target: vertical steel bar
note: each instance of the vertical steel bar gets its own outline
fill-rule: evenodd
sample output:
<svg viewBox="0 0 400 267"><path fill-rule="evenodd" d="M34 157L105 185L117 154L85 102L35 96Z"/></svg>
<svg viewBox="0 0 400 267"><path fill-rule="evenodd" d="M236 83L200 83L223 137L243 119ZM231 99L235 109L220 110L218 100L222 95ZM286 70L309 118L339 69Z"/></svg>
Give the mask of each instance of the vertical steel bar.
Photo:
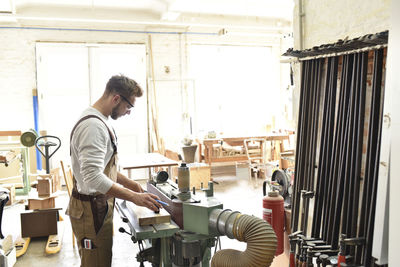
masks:
<svg viewBox="0 0 400 267"><path fill-rule="evenodd" d="M353 199L352 202L351 210L350 212L356 216L351 222L350 232L349 236L352 237L357 235L357 222L359 211L359 199L361 176L361 171L362 151L364 131L365 106L366 92L367 76L368 56L368 52L364 52L361 56L361 65L360 72L361 70L359 97L359 103L357 113L355 119L357 124L356 129L355 139L357 143L357 148L354 155L355 161L355 171L353 179L354 185L352 192ZM355 247L351 246L349 254L355 255Z"/></svg>
<svg viewBox="0 0 400 267"><path fill-rule="evenodd" d="M297 135L296 146L295 169L294 188L292 200L292 212L291 227L293 232L297 231L298 226L299 208L299 201L300 197L299 196L300 188L301 184L299 180L300 174L300 170L302 165L301 162L301 150L303 134L304 114L305 113L304 108L304 104L306 96L305 88L306 88L307 81L309 74L309 61L304 61L306 62L302 62L301 69L301 75L302 79L301 80L300 96L299 107L298 122Z"/></svg>
<svg viewBox="0 0 400 267"><path fill-rule="evenodd" d="M320 151L318 163L317 180L316 191L314 199L315 202L314 209L312 225L312 230L311 237L320 237L321 213L321 209L324 203L324 200L322 192L325 184L325 177L322 177L322 173L325 168L326 160L325 162L326 152L326 139L328 135L328 128L327 121L328 111L330 107L330 98L331 86L330 88L332 63L333 57L327 59L326 76L324 90L325 92L323 104L323 118L321 132L321 136Z"/></svg>
<svg viewBox="0 0 400 267"><path fill-rule="evenodd" d="M327 208L329 201L329 191L331 166L332 156L334 151L333 147L333 143L335 131L335 120L336 108L337 88L338 66L339 61L339 57L335 57L332 63L333 65L333 71L331 77L330 85L331 89L330 101L329 103L330 107L327 120L329 125L328 130L328 136L327 151L325 161L325 167L322 173L322 178L324 179L325 183L323 187L323 196L324 202L321 208L322 217L323 219L322 223L321 234L324 240L327 240L327 229L328 213Z"/></svg>
<svg viewBox="0 0 400 267"><path fill-rule="evenodd" d="M382 87L383 57L383 49L375 50L374 60L374 64L373 87L372 92L370 121L369 134L369 139L367 151L367 158L370 158L368 168L368 174L370 177L369 182L370 182L368 195L369 209L366 214L368 219L365 230L366 244L363 255L363 264L369 264L371 261L372 245L374 228L374 224L376 205L376 193L377 187L379 166L380 146L379 147L382 128L382 109L383 111L382 96L383 91Z"/></svg>

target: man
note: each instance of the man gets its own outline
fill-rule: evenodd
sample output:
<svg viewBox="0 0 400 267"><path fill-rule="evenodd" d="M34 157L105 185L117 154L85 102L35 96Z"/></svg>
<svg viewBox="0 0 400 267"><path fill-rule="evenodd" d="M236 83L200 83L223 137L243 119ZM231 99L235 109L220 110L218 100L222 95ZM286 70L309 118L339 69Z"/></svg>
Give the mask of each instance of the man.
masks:
<svg viewBox="0 0 400 267"><path fill-rule="evenodd" d="M101 98L92 106L85 110L71 132L71 148L70 146L72 168L74 176L74 187L67 211L70 218L73 230L77 240L82 267L91 266L97 267L102 266L111 266L112 254L112 246L114 197L120 198L148 208L157 212L161 206L156 200L156 195L145 193L139 184L123 175L117 171L117 138L113 129L109 124L109 117L115 120L124 115L129 115L135 103L137 97L141 97L143 92L140 86L133 80L122 75L111 77Z"/></svg>

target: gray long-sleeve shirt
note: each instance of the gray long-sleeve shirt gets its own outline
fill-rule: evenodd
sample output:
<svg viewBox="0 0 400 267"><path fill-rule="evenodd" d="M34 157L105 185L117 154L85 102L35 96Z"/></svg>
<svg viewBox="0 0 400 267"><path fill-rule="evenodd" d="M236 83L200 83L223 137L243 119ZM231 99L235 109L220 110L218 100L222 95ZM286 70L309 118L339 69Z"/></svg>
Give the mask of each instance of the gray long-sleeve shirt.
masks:
<svg viewBox="0 0 400 267"><path fill-rule="evenodd" d="M77 190L82 194L88 195L97 193L97 192L105 194L110 189L114 182L103 173L105 168L113 154L113 148L109 133L103 122L102 122L96 118L90 118L81 122L76 128L71 141L71 160L73 173L77 183ZM93 107L89 107L82 113L81 118L88 115L95 115L101 118L108 126L111 131L112 127L108 124L108 118Z"/></svg>

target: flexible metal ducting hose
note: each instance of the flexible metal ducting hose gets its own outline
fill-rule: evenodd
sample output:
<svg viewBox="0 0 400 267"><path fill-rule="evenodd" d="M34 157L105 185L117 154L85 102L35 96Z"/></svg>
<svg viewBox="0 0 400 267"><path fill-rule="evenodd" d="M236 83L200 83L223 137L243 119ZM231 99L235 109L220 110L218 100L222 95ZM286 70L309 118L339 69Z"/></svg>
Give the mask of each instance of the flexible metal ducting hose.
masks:
<svg viewBox="0 0 400 267"><path fill-rule="evenodd" d="M268 222L256 217L247 215L243 215L238 212L234 212L227 210L215 209L210 213L209 227L222 235L226 235L230 238L234 238L240 241L248 243L245 251L240 251L231 249L219 250L213 257L211 263L211 267L265 267L269 266L273 260L277 245L277 239L274 231Z"/></svg>

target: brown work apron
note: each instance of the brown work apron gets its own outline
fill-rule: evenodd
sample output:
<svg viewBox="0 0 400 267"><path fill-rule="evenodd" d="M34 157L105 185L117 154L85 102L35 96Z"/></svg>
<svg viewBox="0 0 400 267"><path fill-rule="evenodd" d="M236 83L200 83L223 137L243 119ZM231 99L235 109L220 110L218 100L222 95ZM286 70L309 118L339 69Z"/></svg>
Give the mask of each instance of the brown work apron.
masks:
<svg viewBox="0 0 400 267"><path fill-rule="evenodd" d="M70 216L71 225L77 241L82 267L110 267L112 260L112 247L114 198L110 198L103 194L98 193L94 195L86 195L80 194L77 190L75 177L73 178L74 186L66 214ZM104 171L105 175L115 182L117 179L117 152L114 140L114 136L104 122L98 117L93 115L89 115L78 121L71 133L71 139L77 125L83 120L94 117L100 119L106 126L109 132L114 148L114 152Z"/></svg>

